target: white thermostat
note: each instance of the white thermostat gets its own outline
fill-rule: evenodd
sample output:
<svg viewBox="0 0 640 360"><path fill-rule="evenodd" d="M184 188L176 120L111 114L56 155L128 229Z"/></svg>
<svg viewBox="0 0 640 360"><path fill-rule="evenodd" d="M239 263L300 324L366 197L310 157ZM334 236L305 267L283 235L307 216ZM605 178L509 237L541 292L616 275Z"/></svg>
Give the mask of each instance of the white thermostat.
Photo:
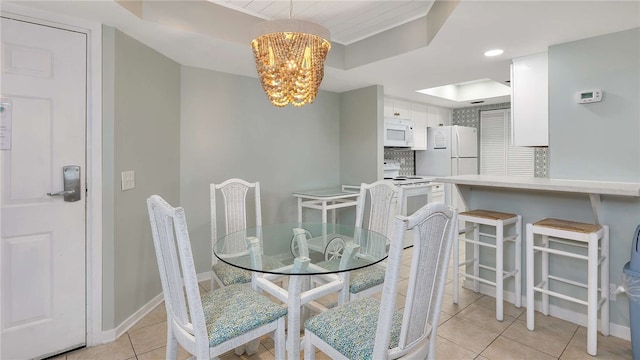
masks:
<svg viewBox="0 0 640 360"><path fill-rule="evenodd" d="M595 89L591 90L588 90L580 91L576 93L576 102L584 104L585 103L589 103L598 102L602 100L602 90L600 89Z"/></svg>

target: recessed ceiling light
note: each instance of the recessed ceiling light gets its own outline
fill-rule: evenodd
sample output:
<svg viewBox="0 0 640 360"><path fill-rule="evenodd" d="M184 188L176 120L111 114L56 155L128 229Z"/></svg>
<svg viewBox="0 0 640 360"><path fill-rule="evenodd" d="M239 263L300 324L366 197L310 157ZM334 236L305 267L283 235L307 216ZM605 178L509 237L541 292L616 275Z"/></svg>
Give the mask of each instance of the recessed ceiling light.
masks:
<svg viewBox="0 0 640 360"><path fill-rule="evenodd" d="M505 52L501 49L494 49L485 52L484 55L488 57L497 56L502 54Z"/></svg>

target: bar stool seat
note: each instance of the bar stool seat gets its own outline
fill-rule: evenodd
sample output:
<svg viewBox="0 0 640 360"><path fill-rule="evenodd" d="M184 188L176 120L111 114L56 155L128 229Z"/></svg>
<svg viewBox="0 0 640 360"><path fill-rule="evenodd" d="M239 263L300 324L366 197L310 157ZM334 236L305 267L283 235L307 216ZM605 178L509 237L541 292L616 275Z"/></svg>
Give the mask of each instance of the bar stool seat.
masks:
<svg viewBox="0 0 640 360"><path fill-rule="evenodd" d="M597 314L600 309L600 329L603 335L609 335L609 228L605 225L593 224L550 218L545 218L533 224L528 223L526 227L527 307L527 327L530 331L535 329L534 304L535 291L542 293L542 314L549 315L549 295L583 305L587 306L587 353L595 356L597 352L597 333L598 323ZM587 284L578 281L549 274L549 254L587 261ZM587 300L573 296L561 293L560 289L550 290L550 281L562 283L587 289ZM541 281L534 285L535 267L534 254L541 253ZM535 234L541 235L541 240L538 244L535 240ZM600 285L598 285L598 270L600 270ZM563 245L551 247L554 243Z"/></svg>
<svg viewBox="0 0 640 360"><path fill-rule="evenodd" d="M503 321L504 280L512 276L515 281L515 292L516 296L515 303L517 307L521 307L521 239L522 219L520 215L481 209L477 209L459 213L459 220L465 224L465 228L458 234L465 234L472 232L472 237L468 238L457 236L453 245L454 271L453 288L454 286L453 302L458 304L460 267L473 264L473 274L465 272L463 276L474 281L474 290L478 293L480 282L496 287L496 320ZM514 241L514 268L509 271L504 271L504 243ZM480 246L495 249L495 268L480 263ZM473 256L460 263L459 254L459 241L463 241L473 244ZM480 277L479 272L481 268L495 272L495 280L490 280ZM481 233L479 225L495 226L495 234ZM514 225L513 235L504 236L505 226ZM495 243L480 240L481 235L484 238L495 238ZM467 223L473 223L471 227L466 227Z"/></svg>

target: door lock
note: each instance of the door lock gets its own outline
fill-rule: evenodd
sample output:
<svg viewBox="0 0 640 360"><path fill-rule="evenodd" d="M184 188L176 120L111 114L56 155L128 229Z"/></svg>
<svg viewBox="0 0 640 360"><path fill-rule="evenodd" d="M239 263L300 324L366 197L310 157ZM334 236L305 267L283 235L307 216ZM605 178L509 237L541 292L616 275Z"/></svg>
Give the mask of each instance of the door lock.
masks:
<svg viewBox="0 0 640 360"><path fill-rule="evenodd" d="M73 202L81 200L80 179L80 166L74 165L63 166L63 176L64 190L59 192L51 193L47 193L48 196L63 196L65 202Z"/></svg>

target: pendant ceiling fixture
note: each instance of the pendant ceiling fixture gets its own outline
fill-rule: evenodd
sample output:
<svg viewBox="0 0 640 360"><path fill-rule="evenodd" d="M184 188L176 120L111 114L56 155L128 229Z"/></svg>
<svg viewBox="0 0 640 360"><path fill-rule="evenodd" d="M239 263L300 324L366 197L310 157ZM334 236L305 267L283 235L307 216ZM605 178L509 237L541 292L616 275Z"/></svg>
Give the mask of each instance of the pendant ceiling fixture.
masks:
<svg viewBox="0 0 640 360"><path fill-rule="evenodd" d="M291 19L293 5L291 0L290 7L289 19L267 21L257 24L254 30L254 37L251 43L256 63L257 72L264 90L270 102L277 107L283 107L290 103L297 107L313 102L316 96L324 74L324 64L327 54L331 47L329 31L321 25L308 21Z"/></svg>

